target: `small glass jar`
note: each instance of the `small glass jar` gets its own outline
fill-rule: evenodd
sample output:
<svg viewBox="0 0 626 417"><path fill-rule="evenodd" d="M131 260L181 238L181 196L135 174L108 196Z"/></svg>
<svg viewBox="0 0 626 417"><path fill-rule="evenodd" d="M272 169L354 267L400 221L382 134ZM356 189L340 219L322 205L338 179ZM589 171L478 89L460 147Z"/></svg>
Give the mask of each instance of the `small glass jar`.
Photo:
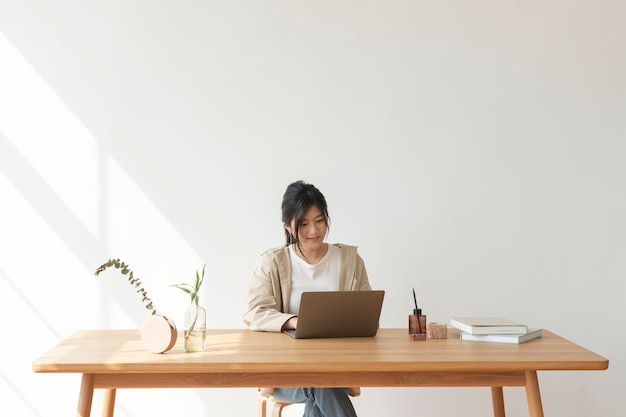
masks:
<svg viewBox="0 0 626 417"><path fill-rule="evenodd" d="M422 314L421 309L415 309L412 315L408 315L408 323L409 335L411 339L415 341L420 340L426 340L427 336L427 316Z"/></svg>
<svg viewBox="0 0 626 417"><path fill-rule="evenodd" d="M206 346L206 310L201 306L194 303L189 306L185 312L184 319L184 344L186 352L197 352L204 351Z"/></svg>

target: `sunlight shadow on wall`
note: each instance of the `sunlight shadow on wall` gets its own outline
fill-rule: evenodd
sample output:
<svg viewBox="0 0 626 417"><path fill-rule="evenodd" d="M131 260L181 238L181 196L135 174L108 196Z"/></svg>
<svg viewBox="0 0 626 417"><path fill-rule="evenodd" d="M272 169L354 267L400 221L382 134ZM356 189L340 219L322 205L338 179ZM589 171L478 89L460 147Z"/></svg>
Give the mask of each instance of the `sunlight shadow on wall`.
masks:
<svg viewBox="0 0 626 417"><path fill-rule="evenodd" d="M130 287L119 279L120 286L93 276L96 267L107 258L132 254L141 267L154 265L154 269L141 269L143 275L163 275L169 284L180 281L173 272L181 262L188 264L191 272L202 264L195 252L154 204L109 154L105 144L98 141L11 43L0 32L0 189L3 218L0 224L1 283L9 290L2 293L3 303L11 317L19 344L10 344L14 352L11 363L3 364L0 375L14 393L6 406L20 408L28 415L43 415L53 401L76 403L74 396L65 395L76 387L63 385L63 381L75 381L60 374L55 380L59 382L51 387L47 379L28 371L24 366L69 333L84 327L137 327L146 314ZM182 314L186 301L167 292L175 312ZM192 390L181 394L188 402L202 401ZM38 392L39 403L31 403L23 393ZM156 238L163 242L156 252L150 244ZM124 413L124 399L117 410ZM164 252L171 256L170 266ZM154 412L160 405L154 404Z"/></svg>
<svg viewBox="0 0 626 417"><path fill-rule="evenodd" d="M1 58L0 75L0 128L19 151L28 160L30 165L58 196L78 221L93 235L97 236L98 194L98 172L97 143L86 128L12 45L0 33L0 54Z"/></svg>
<svg viewBox="0 0 626 417"><path fill-rule="evenodd" d="M142 275L157 274L170 277L177 276L169 271L167 256L177 258L176 264L188 263L190 278L194 270L202 265L202 261L171 223L116 161L107 152L106 144L97 140L4 36L0 32L0 89L3 93L0 98L0 169L15 188L74 255L90 274L111 252L113 257L132 256L127 262L140 269ZM156 252L151 245L155 239L162 242ZM182 278L168 278L172 283L181 282ZM119 301L119 297L111 293L112 298Z"/></svg>

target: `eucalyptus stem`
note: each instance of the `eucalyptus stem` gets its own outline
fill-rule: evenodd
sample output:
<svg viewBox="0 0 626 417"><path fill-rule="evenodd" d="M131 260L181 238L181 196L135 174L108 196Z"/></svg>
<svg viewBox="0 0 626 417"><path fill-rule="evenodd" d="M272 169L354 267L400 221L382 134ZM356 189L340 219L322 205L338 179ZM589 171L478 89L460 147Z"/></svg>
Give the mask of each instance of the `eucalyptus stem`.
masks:
<svg viewBox="0 0 626 417"><path fill-rule="evenodd" d="M96 277L110 267L114 267L120 270L123 275L127 275L128 282L136 288L136 292L142 297L141 300L147 310L152 311L151 315L156 315L157 311L153 303L150 299L147 293L143 287L141 281L137 278L135 278L133 272L127 264L118 259L110 259L99 267L95 272Z"/></svg>

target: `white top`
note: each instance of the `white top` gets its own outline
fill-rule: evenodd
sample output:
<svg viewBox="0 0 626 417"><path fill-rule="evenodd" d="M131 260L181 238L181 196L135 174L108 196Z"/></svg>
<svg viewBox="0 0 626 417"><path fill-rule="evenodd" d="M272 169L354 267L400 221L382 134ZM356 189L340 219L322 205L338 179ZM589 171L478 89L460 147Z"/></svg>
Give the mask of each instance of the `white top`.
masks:
<svg viewBox="0 0 626 417"><path fill-rule="evenodd" d="M340 258L339 253L340 249L334 245L329 244L327 253L317 264L310 264L305 261L296 254L292 246L289 247L292 269L292 285L290 298L288 306L287 313L297 315L299 310L301 294L306 291L338 291L338 278Z"/></svg>

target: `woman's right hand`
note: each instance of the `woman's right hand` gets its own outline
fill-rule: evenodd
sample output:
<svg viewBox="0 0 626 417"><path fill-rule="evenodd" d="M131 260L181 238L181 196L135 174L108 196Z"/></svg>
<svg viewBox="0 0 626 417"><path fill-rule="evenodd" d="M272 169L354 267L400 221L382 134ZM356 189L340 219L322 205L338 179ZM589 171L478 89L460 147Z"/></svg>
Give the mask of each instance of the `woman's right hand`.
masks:
<svg viewBox="0 0 626 417"><path fill-rule="evenodd" d="M299 317L295 316L287 320L282 327L283 330L294 329L298 328L297 327L297 322L298 318Z"/></svg>

